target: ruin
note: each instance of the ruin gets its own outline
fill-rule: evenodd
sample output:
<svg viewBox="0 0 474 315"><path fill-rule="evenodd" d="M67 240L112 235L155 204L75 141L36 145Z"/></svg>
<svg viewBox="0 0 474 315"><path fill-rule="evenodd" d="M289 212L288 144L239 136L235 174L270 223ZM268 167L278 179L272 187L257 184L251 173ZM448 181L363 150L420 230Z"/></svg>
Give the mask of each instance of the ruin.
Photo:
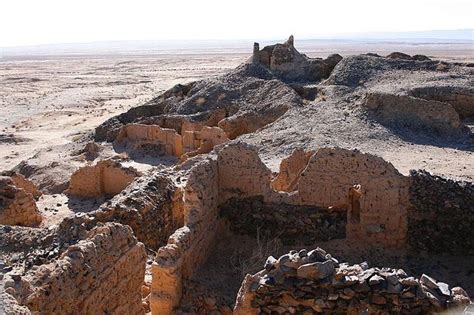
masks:
<svg viewBox="0 0 474 315"><path fill-rule="evenodd" d="M440 312L449 308L462 313L466 304L470 302L468 295L463 289L458 287L450 288L448 284L437 281L426 275L422 275L420 279L408 277L404 270L400 269L369 267L367 263L351 265L339 262L320 247L310 251L305 249L291 252L276 259L270 255L265 264L265 268L254 275L247 275L238 296L234 314L262 314L285 313L330 313L334 311L344 313L355 313L366 312L373 314L389 311L401 314L426 313Z"/></svg>
<svg viewBox="0 0 474 315"><path fill-rule="evenodd" d="M120 163L110 160L105 160L99 162L93 166L86 166L76 171L71 177L68 190L67 191L68 194L80 197L98 197L104 195L113 196L119 193L129 185L140 173L132 168L123 168Z"/></svg>
<svg viewBox="0 0 474 315"><path fill-rule="evenodd" d="M74 313L78 312L97 313L129 313L139 314L143 312L140 290L143 282L146 258L144 245L136 240L129 227L117 224L108 223L104 225L99 225L88 231L84 238L67 247L56 260L42 265L38 268L32 269L22 276L14 274L4 279L5 292L15 298L18 305L26 306L29 312L54 313Z"/></svg>
<svg viewBox="0 0 474 315"><path fill-rule="evenodd" d="M6 314L53 313L210 314L422 313L464 310L474 290L469 264L473 263L474 188L472 182L422 170L402 171L386 151L401 147L411 151L432 143L443 149L457 146L468 167L471 134L466 122L472 115L472 89L466 87L470 73L464 66L434 61L425 56L394 53L384 57L373 54L344 57L334 54L324 59L308 57L296 50L292 35L286 42L264 47L255 42L252 56L244 64L221 76L175 86L142 105L111 118L73 144L55 149L69 153L63 161L50 161L39 153L33 157L38 164L23 163L0 179L0 299L6 301ZM72 214L39 226L45 207L40 211L35 202L41 195L70 202L75 198L96 205L90 209L73 208ZM58 184L48 177L47 170L69 175ZM391 146L381 148L380 137ZM57 200L51 208L65 206ZM410 137L423 134L422 140ZM399 76L409 77L400 83Z"/></svg>
<svg viewBox="0 0 474 315"><path fill-rule="evenodd" d="M17 176L12 177L0 176L0 224L28 226L37 226L41 223L42 218L36 205L35 198L38 193L34 186L30 182L26 181L23 177Z"/></svg>
<svg viewBox="0 0 474 315"><path fill-rule="evenodd" d="M199 163L192 169L184 191L183 199L184 209L184 226L176 230L170 237L167 245L160 248L152 269L153 276L152 293L150 300L152 313L169 313L179 305L184 283L196 272L206 259L215 243L217 235L224 233L226 226L245 234L254 234L258 225L263 233L268 232L272 237L279 236L284 242L310 244L316 241L341 238L350 243L361 243L367 246L391 248L408 248L411 244L407 242L408 236L417 225L407 225L410 219L410 178L402 175L391 165L379 158L355 151L322 148L311 155L303 171L299 171L297 190L290 193L272 190L272 174L261 161L252 147L236 144L220 148L215 155ZM300 161L290 158L283 162L283 170L290 168L288 164L292 159L297 166ZM301 225L296 222L308 220L308 224ZM259 197L256 207L254 197ZM300 166L293 168L298 173ZM445 235L446 241L452 237ZM286 212L279 210L287 207ZM295 215L295 222L290 218Z"/></svg>

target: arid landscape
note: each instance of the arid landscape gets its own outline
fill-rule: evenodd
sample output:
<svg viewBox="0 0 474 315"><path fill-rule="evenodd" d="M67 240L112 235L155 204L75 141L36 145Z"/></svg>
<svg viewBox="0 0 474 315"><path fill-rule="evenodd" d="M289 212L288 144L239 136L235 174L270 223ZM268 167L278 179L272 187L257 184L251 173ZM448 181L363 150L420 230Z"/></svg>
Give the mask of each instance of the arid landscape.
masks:
<svg viewBox="0 0 474 315"><path fill-rule="evenodd" d="M0 61L0 314L399 314L474 313L470 298L474 295L474 58L472 42L402 41L395 42L326 40L301 42L291 36L286 41L262 43L242 42L209 46L134 50L123 45L115 51L51 51L41 46L29 51L5 50Z"/></svg>

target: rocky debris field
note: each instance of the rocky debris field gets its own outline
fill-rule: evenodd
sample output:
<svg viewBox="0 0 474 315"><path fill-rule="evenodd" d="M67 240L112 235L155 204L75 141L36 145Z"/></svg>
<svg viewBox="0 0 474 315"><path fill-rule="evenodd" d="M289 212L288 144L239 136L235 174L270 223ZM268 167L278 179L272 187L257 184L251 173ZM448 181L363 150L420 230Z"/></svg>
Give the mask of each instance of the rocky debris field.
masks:
<svg viewBox="0 0 474 315"><path fill-rule="evenodd" d="M292 36L285 42L263 47L255 42L252 55L242 65L218 76L181 83L157 95L114 116L108 115L85 131L67 140L57 141L11 168L0 171L0 313L15 314L43 313L134 314L226 314L407 313L429 314L444 311L463 311L469 304L474 288L473 254L474 180L474 69L470 63L440 61L430 56L394 52L384 57L373 53L347 56L332 54L325 58L311 58L298 51ZM0 143L18 145L31 141L22 135L1 134ZM317 246L325 247L333 256Z"/></svg>

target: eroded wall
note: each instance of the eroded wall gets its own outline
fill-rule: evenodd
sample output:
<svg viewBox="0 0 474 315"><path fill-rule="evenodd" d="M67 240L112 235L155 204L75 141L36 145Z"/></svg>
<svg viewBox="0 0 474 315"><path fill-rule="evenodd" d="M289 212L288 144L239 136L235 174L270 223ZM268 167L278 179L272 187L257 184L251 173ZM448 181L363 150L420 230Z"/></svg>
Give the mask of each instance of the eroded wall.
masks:
<svg viewBox="0 0 474 315"><path fill-rule="evenodd" d="M102 196L104 195L113 196L119 193L129 185L136 177L140 175L139 172L132 168L124 168L120 163L109 160L103 160L92 166L86 166L73 173L70 180L69 187L67 191L70 194L76 196L89 198Z"/></svg>
<svg viewBox="0 0 474 315"><path fill-rule="evenodd" d="M178 157L183 160L196 155L210 152L216 145L221 144L229 140L225 131L218 127L205 126L201 123L193 123L185 121L173 128L165 128L158 125L149 125L133 123L125 125L121 130L117 138L117 142L131 146L133 150L139 150L143 151L146 146L152 146L155 155L166 155Z"/></svg>
<svg viewBox="0 0 474 315"><path fill-rule="evenodd" d="M15 297L20 305L27 306L31 312L38 312L46 314L105 314L143 314L141 291L145 271L146 257L144 245L135 238L130 227L114 223L108 223L98 226L91 230L87 238L70 247L62 254L60 258L30 271L24 276L10 278L5 281L6 292Z"/></svg>
<svg viewBox="0 0 474 315"><path fill-rule="evenodd" d="M406 243L407 220L407 213L410 206L408 189L410 183L408 178L400 174L391 164L376 156L348 150L327 148L321 148L313 155L305 169L301 174L298 187L298 203L305 205L316 205L337 208L353 209L353 205L349 202L351 192L355 185L360 185L361 195L358 201L359 205L359 212L358 217L352 215L350 210L348 214L347 238L382 246L393 247L401 247Z"/></svg>
<svg viewBox="0 0 474 315"><path fill-rule="evenodd" d="M15 182L12 178L4 176L0 176L0 224L10 225L33 226L37 226L42 222L42 217L36 205L36 202L33 194L22 188L15 185Z"/></svg>
<svg viewBox="0 0 474 315"><path fill-rule="evenodd" d="M371 93L367 95L363 105L369 109L374 118L382 123L391 127L407 127L411 129L434 131L443 134L451 134L460 132L463 126L459 115L453 106L448 103L402 95L396 95L381 93Z"/></svg>

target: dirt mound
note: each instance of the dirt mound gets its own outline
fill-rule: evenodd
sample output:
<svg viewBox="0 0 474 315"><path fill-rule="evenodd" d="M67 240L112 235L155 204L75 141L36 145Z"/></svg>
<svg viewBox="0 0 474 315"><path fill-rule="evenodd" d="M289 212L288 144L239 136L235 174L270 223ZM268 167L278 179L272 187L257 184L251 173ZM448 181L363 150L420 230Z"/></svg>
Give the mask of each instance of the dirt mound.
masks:
<svg viewBox="0 0 474 315"><path fill-rule="evenodd" d="M433 132L443 135L449 135L458 134L464 130L461 121L457 112L450 104L431 100L426 100L408 96L376 93L367 94L363 104L370 112L371 117L393 128L406 128L429 133Z"/></svg>
<svg viewBox="0 0 474 315"><path fill-rule="evenodd" d="M375 76L394 70L419 71L436 71L439 61L417 62L412 60L383 58L364 55L346 57L339 63L335 67L329 78L325 83L328 85L332 84L353 87L359 86Z"/></svg>

